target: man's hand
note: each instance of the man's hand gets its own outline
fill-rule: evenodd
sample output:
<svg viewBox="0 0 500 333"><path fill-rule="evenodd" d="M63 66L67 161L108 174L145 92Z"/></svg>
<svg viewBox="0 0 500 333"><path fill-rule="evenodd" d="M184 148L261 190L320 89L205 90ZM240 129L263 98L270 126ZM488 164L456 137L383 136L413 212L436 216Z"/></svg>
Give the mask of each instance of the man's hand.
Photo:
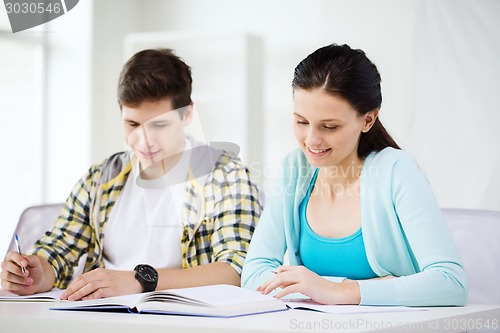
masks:
<svg viewBox="0 0 500 333"><path fill-rule="evenodd" d="M83 274L73 280L61 296L61 300L67 300L71 301L82 300L88 300L143 292L142 287L139 282L135 279L135 271L124 271L108 270L103 268L99 268Z"/></svg>
<svg viewBox="0 0 500 333"><path fill-rule="evenodd" d="M1 281L1 285L3 289L19 295L31 295L38 292L43 292L51 289L54 282L54 272L50 265L46 260L34 255L22 255L12 250L1 264L2 271L0 275ZM25 268L25 273L23 274L21 266Z"/></svg>

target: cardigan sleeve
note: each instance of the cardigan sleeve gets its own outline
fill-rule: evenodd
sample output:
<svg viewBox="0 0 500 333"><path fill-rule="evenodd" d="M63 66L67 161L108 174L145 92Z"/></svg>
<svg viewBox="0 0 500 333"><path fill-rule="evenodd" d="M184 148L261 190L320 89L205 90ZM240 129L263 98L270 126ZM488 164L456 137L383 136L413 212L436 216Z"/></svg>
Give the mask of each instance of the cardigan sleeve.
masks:
<svg viewBox="0 0 500 333"><path fill-rule="evenodd" d="M254 290L268 280L273 276L272 270L283 264L283 260L286 249L286 242L285 238L283 208L282 201L279 195L273 195L267 201L257 227L252 237L249 251L246 258L241 277L241 285L245 288Z"/></svg>
<svg viewBox="0 0 500 333"><path fill-rule="evenodd" d="M467 283L466 276L453 240L442 217L440 209L430 186L425 176L416 163L408 154L403 154L394 164L390 175L391 187L392 205L396 214L396 220L400 225L399 232L402 232L416 273L390 279L382 280L366 280L358 281L361 293L361 304L368 305L442 306L460 306L465 304L467 297Z"/></svg>

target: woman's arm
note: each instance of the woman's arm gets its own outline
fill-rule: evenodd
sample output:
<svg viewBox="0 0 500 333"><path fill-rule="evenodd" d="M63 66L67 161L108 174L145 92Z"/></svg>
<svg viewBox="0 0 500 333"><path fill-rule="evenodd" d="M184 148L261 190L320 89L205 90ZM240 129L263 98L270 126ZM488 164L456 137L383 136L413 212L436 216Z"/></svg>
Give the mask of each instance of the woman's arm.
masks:
<svg viewBox="0 0 500 333"><path fill-rule="evenodd" d="M402 233L400 248L408 251L412 265L416 268L414 273L387 280L366 280L358 281L361 294L361 304L372 305L442 306L464 305L467 297L467 284L466 275L451 235L442 217L438 203L426 178L413 159L407 153L400 154L398 159L393 166L390 178L382 180L390 182L391 205L399 222L399 228L392 227L391 233ZM398 262L394 262L390 265L386 262L386 269L397 268ZM383 251L389 251L381 246L375 255L384 256ZM378 227L376 222L373 227Z"/></svg>
<svg viewBox="0 0 500 333"><path fill-rule="evenodd" d="M284 226L284 218L282 212L282 207L280 197L274 196L269 199L259 220L258 225L253 235L248 253L246 258L241 277L241 283L242 287L254 290L273 276L272 271L283 264L284 255L287 247L286 246Z"/></svg>

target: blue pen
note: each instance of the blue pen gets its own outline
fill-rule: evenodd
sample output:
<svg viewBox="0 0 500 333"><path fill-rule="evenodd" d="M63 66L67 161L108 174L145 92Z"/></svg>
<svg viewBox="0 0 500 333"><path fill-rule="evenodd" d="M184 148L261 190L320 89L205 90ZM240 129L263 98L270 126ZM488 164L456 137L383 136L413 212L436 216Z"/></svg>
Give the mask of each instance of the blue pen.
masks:
<svg viewBox="0 0 500 333"><path fill-rule="evenodd" d="M21 248L20 248L18 236L19 235L15 234L14 237L18 253L22 256ZM21 266L21 268L24 275L26 271L25 272L25 267L23 266Z"/></svg>

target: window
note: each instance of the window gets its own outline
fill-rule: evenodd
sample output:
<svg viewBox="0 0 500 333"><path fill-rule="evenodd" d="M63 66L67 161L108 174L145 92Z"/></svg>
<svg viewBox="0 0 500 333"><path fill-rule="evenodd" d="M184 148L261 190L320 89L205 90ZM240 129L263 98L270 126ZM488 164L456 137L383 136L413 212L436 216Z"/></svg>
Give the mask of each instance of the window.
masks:
<svg viewBox="0 0 500 333"><path fill-rule="evenodd" d="M0 111L1 117L0 138L1 142L0 149L1 158L0 171L3 177L0 198L2 205L2 217L0 237L0 256L6 253L10 239L22 210L30 205L42 202L43 156L44 143L43 128L43 72L43 35L38 33L20 34L12 34L8 21L6 26L4 17L0 17Z"/></svg>

